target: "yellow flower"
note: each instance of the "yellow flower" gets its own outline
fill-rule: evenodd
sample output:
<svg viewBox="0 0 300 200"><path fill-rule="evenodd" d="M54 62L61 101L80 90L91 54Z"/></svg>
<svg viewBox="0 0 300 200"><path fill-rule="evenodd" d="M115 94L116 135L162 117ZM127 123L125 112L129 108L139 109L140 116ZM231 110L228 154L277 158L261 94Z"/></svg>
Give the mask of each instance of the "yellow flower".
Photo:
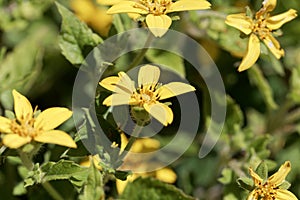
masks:
<svg viewBox="0 0 300 200"><path fill-rule="evenodd" d="M153 34L157 37L162 37L167 31L171 25L172 19L166 14L173 12L193 10L197 10L206 9L210 8L211 4L205 0L179 0L175 2L171 0L124 0L115 4L108 10L107 14L126 13L133 13L142 15L146 16L145 20L148 27Z"/></svg>
<svg viewBox="0 0 300 200"><path fill-rule="evenodd" d="M279 60L284 54L284 50L280 46L279 42L275 38L272 33L273 31L278 29L284 24L294 19L297 15L295 9L291 9L284 13L273 16L271 16L269 12L273 11L276 6L276 0L265 0L261 9L255 14L254 18L249 17L244 13L234 14L228 15L225 22L229 25L238 29L246 35L250 35L246 54L243 59L237 71L242 71L247 69L251 67L257 60L260 54L260 41L261 39L274 56Z"/></svg>
<svg viewBox="0 0 300 200"><path fill-rule="evenodd" d="M165 104L160 102L162 100L182 94L196 90L193 86L184 83L178 82L173 82L163 85L159 84L158 82L160 74L160 70L158 67L150 65L146 65L140 68L138 76L138 86L139 87L135 88L135 84L126 73L122 72L118 72L118 76L114 76L103 79L100 83L101 86L115 93L106 98L103 102L104 105L109 106L113 106L129 104L129 105L134 106L140 107L146 110L150 115L156 119L161 123L166 126L173 121L173 113L171 109Z"/></svg>
<svg viewBox="0 0 300 200"><path fill-rule="evenodd" d="M279 170L265 181L261 178L250 168L249 170L250 174L251 175L255 185L255 189L250 193L247 199L248 200L298 200L296 196L292 193L289 191L285 189L281 189L279 186L284 182L287 175L291 169L291 163L287 160L279 169Z"/></svg>
<svg viewBox="0 0 300 200"><path fill-rule="evenodd" d="M76 14L81 20L85 22L97 32L101 35L104 36L108 36L109 31L111 27L113 19L111 15L106 14L107 10L106 8L95 5L91 0L72 0L70 3L71 8L73 9Z"/></svg>
<svg viewBox="0 0 300 200"><path fill-rule="evenodd" d="M51 143L69 147L76 148L76 144L70 136L66 133L62 131L58 130L52 130L71 117L72 112L66 108L62 108L58 107L50 108L42 112L36 117L31 105L27 98L22 95L15 90L13 90L14 108L16 119L10 119L0 116L0 132L5 133L2 141L4 145L10 148L18 148L32 141L40 142L45 143Z"/></svg>
<svg viewBox="0 0 300 200"><path fill-rule="evenodd" d="M143 173L134 173L128 176L126 180L124 181L117 179L116 181L116 185L118 193L121 194L124 190L126 186L128 183L133 181L139 177L148 177L150 176L167 183L173 183L176 181L177 177L176 173L171 169L172 168L166 167L162 168L155 171L149 172L148 168L155 165L154 161L147 157L150 161L145 160L145 156L141 156L139 160L138 157L134 157L134 159L133 159L129 156L130 157L125 157L124 163L126 164L121 166L120 170L125 169L129 169L138 166L140 170L141 168L145 170L145 172ZM133 144L130 150L130 152L139 153L149 153L158 150L160 147L160 143L158 140L150 138L138 138ZM124 134L121 134L121 148L123 151L128 142L128 140Z"/></svg>

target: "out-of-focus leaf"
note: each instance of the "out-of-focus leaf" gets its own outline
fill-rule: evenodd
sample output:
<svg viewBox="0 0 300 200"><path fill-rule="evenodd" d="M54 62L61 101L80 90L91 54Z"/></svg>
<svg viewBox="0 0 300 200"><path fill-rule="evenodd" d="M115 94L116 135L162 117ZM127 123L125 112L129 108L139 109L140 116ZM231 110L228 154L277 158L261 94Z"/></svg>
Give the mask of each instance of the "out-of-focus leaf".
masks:
<svg viewBox="0 0 300 200"><path fill-rule="evenodd" d="M259 68L255 65L248 70L247 71L249 75L249 78L252 83L253 84L257 86L259 90L262 95L265 102L268 108L272 110L276 109L278 107L276 103L273 98L273 92L268 82Z"/></svg>
<svg viewBox="0 0 300 200"><path fill-rule="evenodd" d="M226 168L222 170L222 177L217 180L223 184L227 184L231 182L232 180L233 173L231 169L227 168Z"/></svg>
<svg viewBox="0 0 300 200"><path fill-rule="evenodd" d="M81 195L79 197L80 200L96 200L103 199L104 193L103 187L102 176L100 172L95 166L94 164L91 164L86 173L87 174L88 174L87 180L84 185L83 187L83 191Z"/></svg>
<svg viewBox="0 0 300 200"><path fill-rule="evenodd" d="M84 23L79 20L73 13L66 8L60 4L56 2L56 5L60 14L61 14L62 18L61 34L59 40L59 45L62 50L62 54L73 64L81 64L84 60L84 59L88 52L88 47L94 47L102 41L102 40L97 34L93 33L91 29Z"/></svg>
<svg viewBox="0 0 300 200"><path fill-rule="evenodd" d="M161 200L162 198L168 200L166 199L190 200L195 199L185 194L179 189L172 185L165 183L153 178L139 178L127 185L124 191L120 197L122 199L140 200L141 199Z"/></svg>
<svg viewBox="0 0 300 200"><path fill-rule="evenodd" d="M244 119L243 114L238 104L229 96L227 96L227 104L226 119L225 123L227 128L228 128L228 131L232 131L234 130L234 126L237 125L240 127L243 125Z"/></svg>
<svg viewBox="0 0 300 200"><path fill-rule="evenodd" d="M13 191L13 195L23 195L27 193L27 191L24 186L24 182L22 182L24 181L20 182L14 187Z"/></svg>
<svg viewBox="0 0 300 200"><path fill-rule="evenodd" d="M40 72L41 67L42 63L41 61L43 54L43 46L53 39L54 31L50 29L53 27L41 23L37 23L32 25L28 31L30 32L13 50L7 54L0 63L0 83L1 81L0 89L0 93L6 90L16 89L23 92L29 90L35 82Z"/></svg>
<svg viewBox="0 0 300 200"><path fill-rule="evenodd" d="M179 56L169 52L161 50L152 49L148 49L148 50L146 54L146 58L153 63L157 63L170 69L180 76L185 77L185 69L183 59Z"/></svg>

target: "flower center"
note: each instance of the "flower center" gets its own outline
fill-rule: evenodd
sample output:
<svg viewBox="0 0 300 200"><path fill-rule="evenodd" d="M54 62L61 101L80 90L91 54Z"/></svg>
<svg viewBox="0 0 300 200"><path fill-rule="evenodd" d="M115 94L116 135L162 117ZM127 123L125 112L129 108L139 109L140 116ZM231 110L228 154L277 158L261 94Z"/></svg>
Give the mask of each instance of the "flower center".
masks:
<svg viewBox="0 0 300 200"><path fill-rule="evenodd" d="M258 187L255 191L255 198L259 199L258 197L262 198L264 200L275 200L276 198L276 187L272 185L270 185L267 181L266 183L262 185L261 182Z"/></svg>
<svg viewBox="0 0 300 200"><path fill-rule="evenodd" d="M266 20L264 17L258 17L260 18L256 19L252 27L252 32L256 34L259 38L263 40L263 39L267 38L265 37L271 33L271 30L267 27Z"/></svg>
<svg viewBox="0 0 300 200"><path fill-rule="evenodd" d="M172 1L170 0L139 0L139 3L141 4L136 4L135 6L136 8L140 8L146 10L150 13L154 15L165 15L169 7L172 3ZM139 5L142 4L143 6Z"/></svg>
<svg viewBox="0 0 300 200"><path fill-rule="evenodd" d="M148 104L155 103L159 97L158 93L156 91L158 85L156 84L150 84L146 86L141 85L136 91L133 95L133 98L138 102L139 106L141 106L146 103Z"/></svg>
<svg viewBox="0 0 300 200"><path fill-rule="evenodd" d="M32 116L25 116L27 117L21 116L23 117L19 120L16 119L12 120L11 125L11 129L13 133L17 134L22 137L29 137L33 138L38 135L38 134L40 131L34 128L34 124L35 120Z"/></svg>

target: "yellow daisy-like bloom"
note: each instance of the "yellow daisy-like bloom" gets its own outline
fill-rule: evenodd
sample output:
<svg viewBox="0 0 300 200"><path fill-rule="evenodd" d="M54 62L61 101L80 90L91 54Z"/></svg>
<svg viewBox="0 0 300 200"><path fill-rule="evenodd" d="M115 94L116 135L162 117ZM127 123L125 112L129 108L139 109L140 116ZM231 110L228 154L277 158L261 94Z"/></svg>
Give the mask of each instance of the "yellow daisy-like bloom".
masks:
<svg viewBox="0 0 300 200"><path fill-rule="evenodd" d="M289 191L285 189L281 189L279 186L284 182L287 175L291 169L291 163L287 160L279 169L279 170L265 181L261 178L250 168L249 171L250 175L251 175L255 185L255 189L251 192L247 199L248 200L298 200L296 196L292 193Z"/></svg>
<svg viewBox="0 0 300 200"><path fill-rule="evenodd" d="M175 2L171 0L123 0L115 4L108 10L107 14L126 13L132 13L139 14L143 16L146 16L145 20L148 27L153 34L157 37L162 37L167 31L171 25L172 21L171 17L167 15L168 13L181 11L196 10L209 9L211 5L208 1L204 0L179 0Z"/></svg>
<svg viewBox="0 0 300 200"><path fill-rule="evenodd" d="M178 82L173 82L163 85L159 84L158 82L160 75L160 70L158 67L150 65L145 65L140 68L138 76L138 86L139 87L135 88L135 84L126 73L122 72L118 72L118 76L114 76L103 79L100 83L101 86L115 93L106 98L103 102L104 105L109 106L126 105L126 104L143 108L153 117L161 123L166 126L173 121L173 113L171 109L165 104L160 102L162 100L179 95L196 90L193 86L184 83Z"/></svg>
<svg viewBox="0 0 300 200"><path fill-rule="evenodd" d="M66 133L62 131L53 129L57 127L72 116L72 112L66 108L56 107L47 109L42 112L36 117L34 116L35 112L27 98L15 90L13 90L14 108L16 119L10 119L0 116L0 132L5 133L2 141L5 146L15 149L33 141L44 143L51 143L73 148L77 148L76 144L70 136Z"/></svg>
<svg viewBox="0 0 300 200"><path fill-rule="evenodd" d="M72 0L70 3L71 8L73 9L75 13L81 20L85 22L101 35L107 37L112 24L113 19L111 15L106 14L107 8L102 7L98 7L91 1L93 0Z"/></svg>
<svg viewBox="0 0 300 200"><path fill-rule="evenodd" d="M136 157L132 158L129 156L130 157L125 157L124 163L126 164L121 166L120 170L125 169L129 169L135 167L143 168L146 171L143 173L134 173L128 176L126 180L124 181L117 179L116 181L116 185L118 193L121 194L124 190L126 186L128 183L133 181L139 177L154 177L157 179L167 183L173 183L176 181L177 177L176 173L170 168L169 167L165 167L157 170L156 171L148 172L149 166L151 167L152 166L156 164L154 161L145 161L145 157L141 156L141 160ZM130 152L139 153L149 153L158 150L160 147L160 143L158 140L150 138L138 138L133 144L130 150ZM128 141L127 137L123 134L121 134L121 148L123 151L126 145L127 145Z"/></svg>
<svg viewBox="0 0 300 200"><path fill-rule="evenodd" d="M276 6L277 0L265 0L261 9L255 14L254 19L248 16L244 13L228 15L225 22L229 25L238 29L246 35L250 35L246 54L243 59L237 71L242 71L247 69L254 65L258 58L260 54L260 41L261 39L264 43L276 58L279 59L284 55L284 50L281 48L279 43L272 34L273 31L278 29L284 24L294 19L298 15L296 14L297 10L291 9L284 13L273 16L270 15L270 12L273 11Z"/></svg>

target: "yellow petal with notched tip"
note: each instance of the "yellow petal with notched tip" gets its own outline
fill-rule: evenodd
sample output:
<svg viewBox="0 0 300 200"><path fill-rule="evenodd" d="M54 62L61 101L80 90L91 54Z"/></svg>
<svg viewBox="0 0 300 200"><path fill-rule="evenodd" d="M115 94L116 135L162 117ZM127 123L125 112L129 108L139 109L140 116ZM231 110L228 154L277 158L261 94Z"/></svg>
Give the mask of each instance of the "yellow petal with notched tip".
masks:
<svg viewBox="0 0 300 200"><path fill-rule="evenodd" d="M120 81L120 77L116 76L110 76L112 77L108 77L104 79L100 82L99 83L100 85L106 89L111 91L115 91L116 87L116 84Z"/></svg>
<svg viewBox="0 0 300 200"><path fill-rule="evenodd" d="M138 82L139 88L142 85L154 84L158 83L158 82L160 75L160 69L158 67L151 65L143 65L139 70L138 78Z"/></svg>
<svg viewBox="0 0 300 200"><path fill-rule="evenodd" d="M171 4L170 8L168 10L167 8L167 13L181 11L195 10L208 9L212 6L211 5L208 1L200 0L180 0Z"/></svg>
<svg viewBox="0 0 300 200"><path fill-rule="evenodd" d="M162 86L158 89L159 99L161 100L176 96L186 93L190 92L195 91L195 88L192 86L188 84L180 82L173 82L166 84Z"/></svg>
<svg viewBox="0 0 300 200"><path fill-rule="evenodd" d="M171 109L166 105L161 103L157 103L152 105L144 104L144 106L145 110L153 117L165 126L166 126L172 122L173 120L173 113Z"/></svg>
<svg viewBox="0 0 300 200"><path fill-rule="evenodd" d="M263 40L263 41L268 48L277 59L280 59L283 55L284 57L284 50L280 48L280 44L271 34L267 34L269 35L266 35L264 39Z"/></svg>
<svg viewBox="0 0 300 200"><path fill-rule="evenodd" d="M46 131L51 130L59 126L60 125L72 116L72 111L66 108L56 107L52 107L54 108L49 108L45 110L38 115L34 124L34 128L38 130L39 129Z"/></svg>
<svg viewBox="0 0 300 200"><path fill-rule="evenodd" d="M276 192L276 200L298 200L298 199L294 194L287 190L279 189L277 189Z"/></svg>
<svg viewBox="0 0 300 200"><path fill-rule="evenodd" d="M107 14L127 13L134 13L143 14L147 14L149 13L143 5L133 1L122 1L114 5L109 9L108 8Z"/></svg>
<svg viewBox="0 0 300 200"><path fill-rule="evenodd" d="M251 33L252 31L251 27L253 23L252 19L249 17L244 13L241 13L237 14L232 14L227 16L225 22L228 25L236 28L247 35Z"/></svg>
<svg viewBox="0 0 300 200"><path fill-rule="evenodd" d="M22 137L17 134L9 134L5 135L2 141L4 145L12 149L16 149L30 142L31 140L31 138L29 137Z"/></svg>
<svg viewBox="0 0 300 200"><path fill-rule="evenodd" d="M7 118L0 116L0 132L5 133L12 133L11 130L11 120Z"/></svg>
<svg viewBox="0 0 300 200"><path fill-rule="evenodd" d="M33 114L33 110L31 104L27 98L15 90L13 90L12 93L13 93L14 103L14 109L16 117L19 120L21 120L25 118L31 119Z"/></svg>
<svg viewBox="0 0 300 200"><path fill-rule="evenodd" d="M291 163L288 161L287 161L282 165L281 166L277 172L270 177L268 178L268 182L272 185L278 186L282 183L283 183L288 173L290 172L291 168Z"/></svg>
<svg viewBox="0 0 300 200"><path fill-rule="evenodd" d="M157 15L157 16L152 14L148 14L146 17L146 23L149 29L153 34L156 37L162 37L168 30L172 23L172 19L169 16L165 15Z"/></svg>
<svg viewBox="0 0 300 200"><path fill-rule="evenodd" d="M40 134L33 139L38 142L45 143L57 144L63 146L64 146L72 148L76 148L77 146L75 142L74 141L71 136L64 132L59 130L50 130L52 131L47 131Z"/></svg>
<svg viewBox="0 0 300 200"><path fill-rule="evenodd" d="M242 61L238 69L239 72L243 71L250 68L250 67L254 65L258 58L260 54L260 42L257 36L253 34L251 34L249 38L247 51L245 56Z"/></svg>
<svg viewBox="0 0 300 200"><path fill-rule="evenodd" d="M284 24L292 20L297 17L297 11L293 9L291 9L286 12L270 17L266 19L267 27L270 29L274 30L278 29Z"/></svg>
<svg viewBox="0 0 300 200"><path fill-rule="evenodd" d="M116 94L113 94L109 96L103 101L103 105L110 106L126 105L127 104L129 105L131 102L131 95L127 94L120 94L114 93Z"/></svg>

